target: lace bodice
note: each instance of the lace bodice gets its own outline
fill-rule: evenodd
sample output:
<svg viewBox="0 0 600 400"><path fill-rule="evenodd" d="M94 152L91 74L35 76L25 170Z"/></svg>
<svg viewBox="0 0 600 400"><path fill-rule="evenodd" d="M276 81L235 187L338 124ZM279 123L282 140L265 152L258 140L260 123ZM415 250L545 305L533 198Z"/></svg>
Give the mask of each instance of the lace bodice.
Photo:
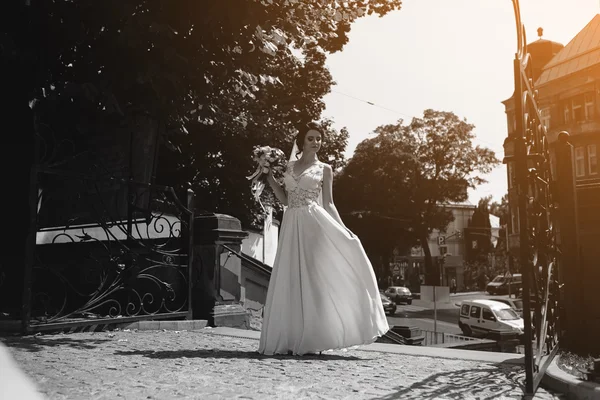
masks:
<svg viewBox="0 0 600 400"><path fill-rule="evenodd" d="M320 161L309 167L296 177L294 170L294 165L296 161L292 161L288 163L287 169L284 175L284 181L288 198L288 208L296 208L308 206L312 204L319 204L322 187L323 173L323 165Z"/></svg>

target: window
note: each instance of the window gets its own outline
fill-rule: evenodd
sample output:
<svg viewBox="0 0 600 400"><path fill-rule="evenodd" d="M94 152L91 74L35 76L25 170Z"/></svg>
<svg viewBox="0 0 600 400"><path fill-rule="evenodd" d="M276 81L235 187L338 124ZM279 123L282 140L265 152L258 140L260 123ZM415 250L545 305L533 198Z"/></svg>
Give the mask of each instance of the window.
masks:
<svg viewBox="0 0 600 400"><path fill-rule="evenodd" d="M517 187L516 186L516 180L514 163L512 162L508 162L508 184L509 188Z"/></svg>
<svg viewBox="0 0 600 400"><path fill-rule="evenodd" d="M589 173L590 175L599 173L598 172L597 160L596 145L594 144L587 146L588 163L588 167Z"/></svg>
<svg viewBox="0 0 600 400"><path fill-rule="evenodd" d="M502 320L517 320L521 318L519 316L513 309L510 308L506 309L496 310L496 314L497 314L499 319Z"/></svg>
<svg viewBox="0 0 600 400"><path fill-rule="evenodd" d="M593 120L595 113L595 92L588 92L567 99L561 102L560 107L562 108L564 125L573 122L580 122ZM541 110L541 123L549 129L550 117L548 114L548 124L545 123L546 115L545 110Z"/></svg>
<svg viewBox="0 0 600 400"><path fill-rule="evenodd" d="M522 310L523 308L523 304L522 300L514 300L514 307L519 310Z"/></svg>
<svg viewBox="0 0 600 400"><path fill-rule="evenodd" d="M468 304L463 304L461 308L461 315L467 316L469 315L470 307Z"/></svg>
<svg viewBox="0 0 600 400"><path fill-rule="evenodd" d="M471 309L470 313L470 317L475 318L479 318L480 314L480 307L478 306L472 306Z"/></svg>
<svg viewBox="0 0 600 400"><path fill-rule="evenodd" d="M563 111L564 123L566 124L570 122L570 108L568 103L565 103L563 106Z"/></svg>
<svg viewBox="0 0 600 400"><path fill-rule="evenodd" d="M585 165L584 148L582 147L576 147L575 150L575 175L578 177L585 176Z"/></svg>
<svg viewBox="0 0 600 400"><path fill-rule="evenodd" d="M515 206L511 208L510 216L511 220L511 233L516 235L519 231L519 226L520 228L519 221L519 208Z"/></svg>
<svg viewBox="0 0 600 400"><path fill-rule="evenodd" d="M495 321L496 319L494 315L490 309L484 308L482 311L482 317L484 320Z"/></svg>
<svg viewBox="0 0 600 400"><path fill-rule="evenodd" d="M594 117L594 93L592 92L587 92L589 93L585 93L585 119L588 120L592 120Z"/></svg>
<svg viewBox="0 0 600 400"><path fill-rule="evenodd" d="M542 125L546 127L546 129L549 129L550 127L550 108L546 107L548 108L543 108L540 113L541 121Z"/></svg>
<svg viewBox="0 0 600 400"><path fill-rule="evenodd" d="M573 120L576 122L580 122L584 120L585 120L585 115L583 107L583 97L584 96L581 95L577 96L571 100L572 114Z"/></svg>

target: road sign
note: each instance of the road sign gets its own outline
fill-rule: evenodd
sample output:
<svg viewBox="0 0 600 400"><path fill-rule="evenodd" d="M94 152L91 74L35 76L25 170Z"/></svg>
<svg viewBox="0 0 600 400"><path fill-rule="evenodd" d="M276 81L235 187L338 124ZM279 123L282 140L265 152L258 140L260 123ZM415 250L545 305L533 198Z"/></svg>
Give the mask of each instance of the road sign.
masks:
<svg viewBox="0 0 600 400"><path fill-rule="evenodd" d="M395 276L399 276L400 274L400 267L397 265L395 265L393 269L393 275Z"/></svg>
<svg viewBox="0 0 600 400"><path fill-rule="evenodd" d="M445 244L446 237L442 235L438 236L438 245L440 245L440 246Z"/></svg>

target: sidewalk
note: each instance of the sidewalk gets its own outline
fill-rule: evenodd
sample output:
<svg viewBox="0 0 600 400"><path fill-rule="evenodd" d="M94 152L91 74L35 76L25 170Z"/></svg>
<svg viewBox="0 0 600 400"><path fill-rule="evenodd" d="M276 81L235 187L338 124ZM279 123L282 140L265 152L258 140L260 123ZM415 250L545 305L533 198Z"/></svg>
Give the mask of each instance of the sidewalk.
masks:
<svg viewBox="0 0 600 400"><path fill-rule="evenodd" d="M450 293L449 296L452 297L457 297L471 295L485 294L487 292L483 291L474 291L470 292L464 292Z"/></svg>
<svg viewBox="0 0 600 400"><path fill-rule="evenodd" d="M263 356L256 353L259 332L226 328L206 328L194 331L123 331L92 333L80 333L0 338L0 342L8 346L9 354L0 344L2 399L34 399L31 381L49 399L223 399L236 398L259 399L519 399L522 395L524 374L521 355L394 345L376 343L356 349L327 352L320 356ZM9 353L31 380L22 379L10 387L19 386L18 397L5 390L6 370L15 376L23 374L10 361ZM565 397L540 388L535 399L561 399Z"/></svg>

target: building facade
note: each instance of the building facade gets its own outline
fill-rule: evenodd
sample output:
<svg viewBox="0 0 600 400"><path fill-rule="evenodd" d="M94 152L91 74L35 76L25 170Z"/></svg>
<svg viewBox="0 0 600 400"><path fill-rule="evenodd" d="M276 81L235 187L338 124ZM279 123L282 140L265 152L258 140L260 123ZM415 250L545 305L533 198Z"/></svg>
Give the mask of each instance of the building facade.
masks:
<svg viewBox="0 0 600 400"><path fill-rule="evenodd" d="M600 303L598 288L600 281L600 201L600 172L598 164L598 154L600 144L600 13L592 19L566 46L540 38L527 46L532 59L534 86L538 93L537 102L543 124L547 130L552 174L555 181L557 174L556 151L559 133L568 132L568 141L574 150L572 154L575 185L573 196L576 206L576 219L580 259L579 264L568 259L561 268L578 268L578 295L583 306ZM589 329L600 335L600 309L596 307L586 307L585 322ZM503 102L506 109L509 136L515 130L514 102L512 98ZM516 186L514 180L514 174L509 163L507 173L509 198L516 198ZM516 210L511 210L511 216L516 217ZM573 189L555 187L560 191ZM515 227L519 222L512 220L511 222ZM509 203L516 204L516 200Z"/></svg>
<svg viewBox="0 0 600 400"><path fill-rule="evenodd" d="M465 241L465 231L469 226L472 217L476 209L475 205L469 203L445 204L445 208L450 210L454 218L443 231L434 230L427 240L434 264L439 267L441 285L448 287L454 277L459 290L465 287L465 269L467 248L470 244ZM386 284L402 284L413 290L418 290L418 286L424 282L425 273L424 250L420 247L411 248L410 254L400 255L396 253L393 260L390 264L391 281ZM490 221L493 228L491 234L493 243L496 243L499 230L497 217L490 215Z"/></svg>

